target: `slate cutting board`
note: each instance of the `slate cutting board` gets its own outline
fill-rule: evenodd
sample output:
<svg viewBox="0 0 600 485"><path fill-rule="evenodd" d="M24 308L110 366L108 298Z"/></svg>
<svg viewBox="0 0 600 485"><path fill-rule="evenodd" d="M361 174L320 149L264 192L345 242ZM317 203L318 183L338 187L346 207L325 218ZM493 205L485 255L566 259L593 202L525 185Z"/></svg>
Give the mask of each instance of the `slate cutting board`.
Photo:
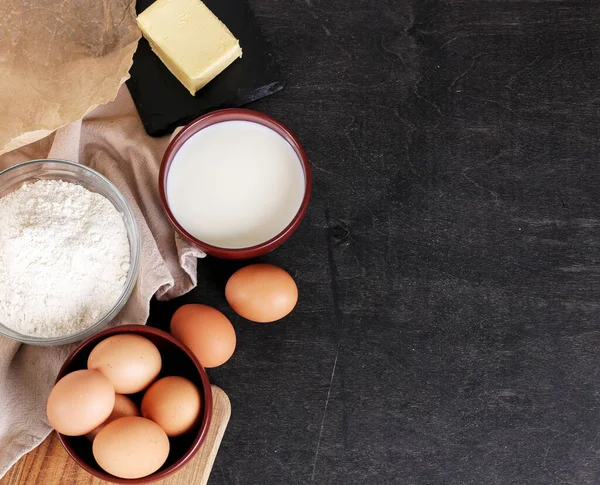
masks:
<svg viewBox="0 0 600 485"><path fill-rule="evenodd" d="M133 64L130 71L131 77L127 82L128 86L147 133L152 136L161 136L171 133L176 127L184 125L201 115L214 109L229 107L238 107L279 91L284 85L281 69L257 23L255 16L246 0L203 0L207 6L230 30L240 41L243 53L242 58L238 59L207 85L192 96L170 72L152 51L147 41L142 38L133 59ZM152 4L154 0L138 0L136 7L138 14Z"/></svg>

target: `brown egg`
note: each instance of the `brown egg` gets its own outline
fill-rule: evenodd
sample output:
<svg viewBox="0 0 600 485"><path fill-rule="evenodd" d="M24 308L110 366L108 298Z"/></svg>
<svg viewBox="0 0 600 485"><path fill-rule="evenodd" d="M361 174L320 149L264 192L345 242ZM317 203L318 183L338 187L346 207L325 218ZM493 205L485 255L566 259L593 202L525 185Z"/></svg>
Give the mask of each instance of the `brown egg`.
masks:
<svg viewBox="0 0 600 485"><path fill-rule="evenodd" d="M111 414L103 424L85 436L92 442L100 430L109 423L119 418L129 416L140 416L140 413L135 403L127 396L120 394L115 394L115 403Z"/></svg>
<svg viewBox="0 0 600 485"><path fill-rule="evenodd" d="M156 346L149 340L141 336L133 334L119 334L107 338L96 345L89 356L87 365L89 369L94 369L100 371L113 383L115 392L122 394L133 394L146 388L159 374L162 364L161 356Z"/></svg>
<svg viewBox="0 0 600 485"><path fill-rule="evenodd" d="M226 362L232 355L236 346L236 336L234 328L227 317L219 311L211 307L200 304L187 304L179 308L172 317L170 329L172 334L189 348L199 361L203 367L208 368L216 367Z"/></svg>
<svg viewBox="0 0 600 485"><path fill-rule="evenodd" d="M293 279L284 269L268 264L253 264L240 269L231 276L226 285L225 292L226 298L233 310L241 316L251 321L264 323L276 321L288 315L294 308L298 299L298 292L297 287Z"/></svg>
<svg viewBox="0 0 600 485"><path fill-rule="evenodd" d="M170 376L161 379L154 383L145 393L141 405L141 411L143 416L157 423L166 433L170 437L175 437L191 431L198 422L202 405L201 395L198 389L191 381L179 376Z"/></svg>
<svg viewBox="0 0 600 485"><path fill-rule="evenodd" d="M168 456L170 445L169 440L162 428L152 421L141 417L122 417L104 426L94 440L92 448L94 457L101 468L108 473L120 478L133 479L147 476L158 470L165 462Z"/></svg>
<svg viewBox="0 0 600 485"><path fill-rule="evenodd" d="M47 400L47 415L51 426L55 428L58 432L68 436L79 436L90 432L103 423L108 417L113 409L115 402L115 392L113 386L109 380L99 372L94 370L78 370L66 375L56 383Z"/></svg>

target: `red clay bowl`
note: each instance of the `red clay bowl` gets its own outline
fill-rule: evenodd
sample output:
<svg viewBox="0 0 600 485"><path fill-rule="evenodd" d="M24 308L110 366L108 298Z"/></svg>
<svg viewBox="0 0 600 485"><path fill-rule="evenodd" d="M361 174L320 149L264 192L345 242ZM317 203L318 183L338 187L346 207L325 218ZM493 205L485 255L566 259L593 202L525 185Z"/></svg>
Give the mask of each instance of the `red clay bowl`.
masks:
<svg viewBox="0 0 600 485"><path fill-rule="evenodd" d="M156 345L162 357L162 369L158 378L170 375L176 375L184 377L195 383L203 396L203 407L200 422L195 430L185 435L175 438L170 438L171 448L166 462L159 470L148 476L136 479L122 479L109 474L102 470L96 462L92 453L92 444L85 436L73 437L58 434L59 439L66 450L76 463L91 474L105 481L121 484L144 484L162 479L180 469L195 455L207 434L212 414L212 398L211 387L206 372L188 348L168 333L145 325L127 325L107 329L88 338L79 345L64 363L57 376L57 381L70 372L87 368L87 360L90 353L97 343L110 336L125 333L137 334L146 338ZM131 397L139 406L143 392Z"/></svg>
<svg viewBox="0 0 600 485"><path fill-rule="evenodd" d="M179 234L191 244L209 255L225 259L248 259L265 254L277 248L289 238L299 225L308 207L312 184L311 172L307 156L299 141L286 127L276 120L262 113L246 109L224 109L209 113L195 120L182 129L169 144L163 157L159 175L159 188L161 201L166 215ZM166 194L166 184L170 167L176 153L188 139L201 130L210 126L225 121L246 121L258 123L273 130L285 139L296 153L302 166L305 178L305 191L301 205L295 216L284 230L274 237L264 242L254 246L236 249L218 247L204 242L196 238L186 231L178 222L170 210Z"/></svg>

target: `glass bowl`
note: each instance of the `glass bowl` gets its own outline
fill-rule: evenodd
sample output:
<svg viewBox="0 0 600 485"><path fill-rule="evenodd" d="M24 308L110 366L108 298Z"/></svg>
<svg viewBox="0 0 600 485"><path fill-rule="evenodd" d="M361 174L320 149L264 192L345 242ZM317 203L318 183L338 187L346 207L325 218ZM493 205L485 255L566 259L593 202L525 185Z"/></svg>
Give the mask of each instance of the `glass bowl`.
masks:
<svg viewBox="0 0 600 485"><path fill-rule="evenodd" d="M26 183L42 180L57 179L77 184L93 192L101 194L109 200L122 215L127 233L130 247L130 269L121 294L119 298L110 311L87 328L83 330L63 336L45 338L22 334L6 327L0 321L0 334L23 343L37 345L62 345L78 341L91 336L110 322L126 304L134 288L138 274L141 244L138 228L129 204L124 197L111 182L95 170L77 163L61 160L48 159L28 161L14 166L0 172L0 198L16 190Z"/></svg>

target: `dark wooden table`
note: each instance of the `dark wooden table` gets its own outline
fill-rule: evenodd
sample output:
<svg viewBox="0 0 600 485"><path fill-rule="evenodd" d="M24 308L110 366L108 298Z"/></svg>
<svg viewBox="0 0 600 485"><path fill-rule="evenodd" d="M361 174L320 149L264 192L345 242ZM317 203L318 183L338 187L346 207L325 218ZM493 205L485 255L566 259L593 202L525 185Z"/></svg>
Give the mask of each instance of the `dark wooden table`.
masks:
<svg viewBox="0 0 600 485"><path fill-rule="evenodd" d="M233 321L239 338L235 358L209 375L231 398L233 414L210 480L211 485L284 484L534 485L600 483L600 22L600 4L595 0L412 0L252 0L253 7L284 68L288 84L282 92L250 106L279 118L300 137L309 155L314 173L313 202L297 235L265 259L289 270L299 284L300 300L296 311L282 322L267 325L245 322L228 308L223 294L225 280L240 264L207 259L200 263L198 289L170 303L153 303L151 323L165 328L173 311L184 302L201 302L221 308Z"/></svg>

